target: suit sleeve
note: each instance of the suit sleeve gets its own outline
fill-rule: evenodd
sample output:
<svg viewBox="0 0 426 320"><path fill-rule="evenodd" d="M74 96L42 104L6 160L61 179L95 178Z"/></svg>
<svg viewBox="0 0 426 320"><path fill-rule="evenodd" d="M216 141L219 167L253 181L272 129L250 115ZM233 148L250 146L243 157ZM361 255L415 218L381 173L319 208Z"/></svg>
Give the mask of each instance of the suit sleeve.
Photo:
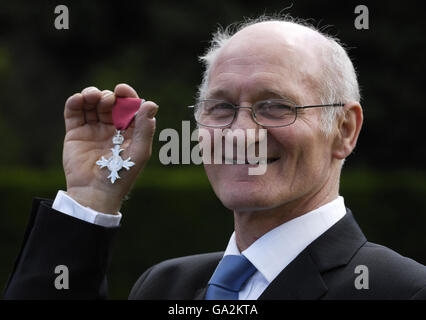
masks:
<svg viewBox="0 0 426 320"><path fill-rule="evenodd" d="M4 299L105 299L107 295L107 283L106 274L111 255L113 239L119 227L108 228L86 222L81 220L61 213L51 208L52 201L43 199L34 199L32 210L22 246L17 258L4 292Z"/></svg>

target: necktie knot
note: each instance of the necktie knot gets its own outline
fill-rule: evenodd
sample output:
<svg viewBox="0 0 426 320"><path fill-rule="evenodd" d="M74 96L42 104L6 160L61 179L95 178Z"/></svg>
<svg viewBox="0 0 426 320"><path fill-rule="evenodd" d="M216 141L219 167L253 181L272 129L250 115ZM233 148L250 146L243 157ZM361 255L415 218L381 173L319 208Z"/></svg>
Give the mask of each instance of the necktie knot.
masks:
<svg viewBox="0 0 426 320"><path fill-rule="evenodd" d="M248 278L252 276L256 270L255 266L245 257L242 255L226 255L220 262L209 282L209 287L206 294L206 300L223 300L228 299L237 300L239 291Z"/></svg>

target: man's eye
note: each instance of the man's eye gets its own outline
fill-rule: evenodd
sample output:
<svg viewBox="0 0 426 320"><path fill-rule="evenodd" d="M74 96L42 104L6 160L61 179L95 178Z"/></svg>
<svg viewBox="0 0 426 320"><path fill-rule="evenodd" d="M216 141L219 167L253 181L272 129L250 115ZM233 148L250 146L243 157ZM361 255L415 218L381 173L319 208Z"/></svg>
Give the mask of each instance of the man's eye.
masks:
<svg viewBox="0 0 426 320"><path fill-rule="evenodd" d="M206 111L209 112L226 112L233 111L233 106L229 104L225 103L218 103L220 104L216 104L207 106Z"/></svg>
<svg viewBox="0 0 426 320"><path fill-rule="evenodd" d="M282 117L293 114L293 108L290 106L284 104L278 103L264 103L259 106L257 112L258 112L263 115L267 115L277 117Z"/></svg>

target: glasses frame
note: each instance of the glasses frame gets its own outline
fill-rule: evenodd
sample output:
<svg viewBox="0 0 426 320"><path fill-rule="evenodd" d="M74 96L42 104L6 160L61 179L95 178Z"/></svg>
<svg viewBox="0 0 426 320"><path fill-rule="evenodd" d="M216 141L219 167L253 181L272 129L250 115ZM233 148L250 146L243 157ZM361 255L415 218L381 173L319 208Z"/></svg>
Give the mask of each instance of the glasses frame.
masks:
<svg viewBox="0 0 426 320"><path fill-rule="evenodd" d="M341 103L325 104L315 105L295 106L291 105L295 110L295 117L293 121L289 124L273 126L269 125L265 125L261 124L257 121L255 113L252 106L236 106L231 103L224 100L214 99L205 99L194 105L188 106L188 108L195 109L198 104L204 101L219 101L224 102L232 106L234 110L234 115L232 120L229 124L223 125L205 125L200 123L195 119L196 123L201 126L205 127L220 128L224 128L229 126L233 124L236 118L237 113L239 109L250 109L253 121L260 126L268 128L272 128L285 127L291 125L296 122L299 109L303 109L325 107L342 107L346 104L339 102ZM257 101L254 105L264 102L287 101L284 99L271 99L267 100Z"/></svg>

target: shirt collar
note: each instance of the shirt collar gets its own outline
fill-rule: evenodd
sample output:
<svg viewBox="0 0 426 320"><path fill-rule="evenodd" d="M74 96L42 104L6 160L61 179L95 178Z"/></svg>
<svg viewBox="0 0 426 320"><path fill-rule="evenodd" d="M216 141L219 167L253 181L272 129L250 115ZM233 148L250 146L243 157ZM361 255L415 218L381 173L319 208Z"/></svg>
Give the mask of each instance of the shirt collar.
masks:
<svg viewBox="0 0 426 320"><path fill-rule="evenodd" d="M242 253L257 269L266 279L269 283L273 281L277 275L307 247L312 242L338 221L346 214L346 210L343 197L339 196L336 199L318 208L291 220L271 230L258 239ZM236 244L235 235L234 231L230 239L224 255L237 255L241 254Z"/></svg>

